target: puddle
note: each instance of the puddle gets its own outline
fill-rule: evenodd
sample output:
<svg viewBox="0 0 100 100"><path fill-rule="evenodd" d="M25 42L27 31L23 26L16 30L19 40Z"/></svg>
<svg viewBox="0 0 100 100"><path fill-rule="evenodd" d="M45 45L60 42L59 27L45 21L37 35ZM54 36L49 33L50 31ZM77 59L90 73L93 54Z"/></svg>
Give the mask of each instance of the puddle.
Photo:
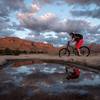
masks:
<svg viewBox="0 0 100 100"><path fill-rule="evenodd" d="M100 74L84 70L81 69L81 74L79 78L78 79L70 80L65 79L66 75L65 71L65 67L67 67L69 70L70 68L71 67L58 64L48 63L27 63L29 64L22 62L16 62L11 66L7 67L1 70L0 71L0 96L7 95L11 93L16 90L19 90L19 88L24 91L24 94L25 95L30 97L33 96L38 93L44 93L52 95L58 95L64 93L68 95L69 94L77 94L81 96L86 95L90 95L94 93L93 91L95 90L96 96L93 100L97 100L98 99L94 99L99 97L98 93L100 93ZM70 99L73 100L75 99ZM27 90L25 91L23 90Z"/></svg>

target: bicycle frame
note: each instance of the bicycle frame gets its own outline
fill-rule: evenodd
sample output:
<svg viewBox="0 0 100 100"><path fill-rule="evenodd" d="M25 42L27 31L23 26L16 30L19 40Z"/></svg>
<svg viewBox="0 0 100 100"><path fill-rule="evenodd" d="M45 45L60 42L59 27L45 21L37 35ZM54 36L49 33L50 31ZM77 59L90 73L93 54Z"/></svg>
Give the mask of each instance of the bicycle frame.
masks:
<svg viewBox="0 0 100 100"><path fill-rule="evenodd" d="M76 56L77 50L75 47L70 46L70 44L71 41L68 41L67 43L66 50L67 48L70 52L70 47L72 48L72 51Z"/></svg>
<svg viewBox="0 0 100 100"><path fill-rule="evenodd" d="M70 45L70 41L68 41L67 44L66 49L67 47L67 50Z"/></svg>

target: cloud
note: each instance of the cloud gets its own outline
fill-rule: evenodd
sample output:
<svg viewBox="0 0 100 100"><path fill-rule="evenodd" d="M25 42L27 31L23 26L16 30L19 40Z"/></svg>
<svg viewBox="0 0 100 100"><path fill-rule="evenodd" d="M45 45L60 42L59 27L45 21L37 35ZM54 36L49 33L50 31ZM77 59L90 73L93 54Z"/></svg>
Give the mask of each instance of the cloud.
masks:
<svg viewBox="0 0 100 100"><path fill-rule="evenodd" d="M22 25L15 22L17 22L16 18L12 19L14 18L11 19L10 17L14 16L9 14L12 14L17 11L18 12L19 12L19 15L22 19L23 15L24 14L20 14L21 11L24 11L25 12L24 15L27 16L31 17L32 16L40 9L38 5L34 4L30 4L32 5L30 7L26 5L25 6L24 0L1 0L0 3L0 24L1 22L0 27L1 31L0 29L0 34L2 34L6 36L8 35L11 35L9 34L8 33L11 33L12 32L12 34L14 34L14 32L15 31L19 31L19 30L22 31L24 30L24 26L23 28ZM9 32L7 33L7 35L6 34L7 31ZM15 30L12 31L10 30Z"/></svg>
<svg viewBox="0 0 100 100"><path fill-rule="evenodd" d="M17 17L22 25L26 23L24 22L28 22L26 21L29 20L31 18L39 11L40 7L36 4L31 4L31 6L25 7L22 11L17 13Z"/></svg>
<svg viewBox="0 0 100 100"><path fill-rule="evenodd" d="M25 36L25 39L37 42L44 42L45 40L45 36L42 34L34 32L30 32L26 38Z"/></svg>
<svg viewBox="0 0 100 100"><path fill-rule="evenodd" d="M2 3L6 6L4 7L9 7L11 9L9 10L14 10L22 8L25 6L24 1L25 0L2 0Z"/></svg>
<svg viewBox="0 0 100 100"><path fill-rule="evenodd" d="M7 23L5 20L5 19L0 18L0 30L5 29L8 27L9 27L8 21Z"/></svg>
<svg viewBox="0 0 100 100"><path fill-rule="evenodd" d="M73 16L77 16L78 17L83 16L95 18L100 18L100 7L99 9L89 10L75 10L71 11L71 13Z"/></svg>
<svg viewBox="0 0 100 100"><path fill-rule="evenodd" d="M15 11L16 10L21 9L25 6L24 1L25 0L1 0L0 3L0 16L3 17L7 17L11 11Z"/></svg>
<svg viewBox="0 0 100 100"><path fill-rule="evenodd" d="M33 0L34 5L35 4L42 5L40 6L47 4L51 4L55 2L56 1L60 1L58 0Z"/></svg>
<svg viewBox="0 0 100 100"><path fill-rule="evenodd" d="M9 12L9 8L5 7L4 9L4 4L3 6L0 2L0 17L7 17L8 16L10 11Z"/></svg>
<svg viewBox="0 0 100 100"><path fill-rule="evenodd" d="M9 29L5 30L0 30L0 37L5 37L8 36L6 37L10 36L14 36L14 31L12 30L7 30Z"/></svg>
<svg viewBox="0 0 100 100"><path fill-rule="evenodd" d="M0 0L0 36L9 36L14 35L14 32L15 26L11 25L14 23L12 23L10 18L10 14L21 9L25 6L24 4L24 0ZM16 24L16 29L18 27Z"/></svg>
<svg viewBox="0 0 100 100"><path fill-rule="evenodd" d="M98 0L33 0L33 3L36 3L41 5L46 4L53 4L54 3L59 5L60 4L66 4L64 3L69 4L74 5L72 4L84 5L93 4L100 5L100 1Z"/></svg>
<svg viewBox="0 0 100 100"><path fill-rule="evenodd" d="M55 14L51 13L47 13L44 15L39 17L35 16L31 17L26 14L22 13L24 14L20 14L19 17L19 19L21 23L23 26L24 27L29 29L33 31L40 32L50 31L59 32L57 33L62 32L67 32L69 33L73 31L76 32L83 32L85 31L93 33L98 31L98 27L96 26L90 26L92 25L88 22L84 20L76 20L72 19L74 20L68 19L70 20L64 21L60 20Z"/></svg>
<svg viewBox="0 0 100 100"><path fill-rule="evenodd" d="M31 12L34 13L38 11L39 11L40 7L38 5L34 4L32 4L31 7Z"/></svg>
<svg viewBox="0 0 100 100"><path fill-rule="evenodd" d="M44 14L45 15L39 16L34 15L40 10L40 7L36 4L32 4L33 12L30 10L25 11L27 12L22 12L18 13L18 18L20 22L20 25L32 31L37 33L44 32L49 32L51 31L59 33L60 32L65 32L69 33L73 31L75 32L79 32L80 34L80 32L84 33L85 32L90 33L94 33L98 32L98 28L99 30L98 26L93 26L88 22L85 20L80 20L68 19L65 21L61 20L54 14L49 12ZM77 17L79 14L80 16L80 13L79 12L75 12L74 14L74 10L70 12L74 15L75 13ZM84 1L79 1L80 4L81 3L85 3L88 1L84 0L86 1L82 0ZM87 12L89 16L90 15L89 11L88 13L89 9ZM71 1L75 2L73 0ZM97 14L96 11L95 14ZM64 37L64 35L61 36ZM77 1L78 3L78 0L76 0ZM67 1L69 0L65 0ZM82 14L81 12L81 16ZM84 13L83 14L84 16ZM92 17L92 14L91 15Z"/></svg>
<svg viewBox="0 0 100 100"><path fill-rule="evenodd" d="M24 1L25 0L1 0L0 3L0 19L2 17L4 19L8 18L6 19L8 19L11 13L15 12L13 11L18 11L18 10L23 8L25 6Z"/></svg>
<svg viewBox="0 0 100 100"><path fill-rule="evenodd" d="M84 5L95 4L99 6L100 4L100 0L33 0L33 2L41 5L46 4L53 4L54 3L59 5L62 4L66 4L64 3L69 4L74 5L72 4Z"/></svg>
<svg viewBox="0 0 100 100"><path fill-rule="evenodd" d="M48 32L48 34L46 33L41 33L37 35L35 32L31 32L33 33L29 33L29 34L25 39L37 42L43 42L53 44L55 46L59 46L60 44L64 44L65 41L62 41L62 38L57 36L56 32L55 35L51 33L55 33L53 32Z"/></svg>
<svg viewBox="0 0 100 100"><path fill-rule="evenodd" d="M65 0L66 3L71 4L75 4L84 5L93 4L100 5L100 0Z"/></svg>
<svg viewBox="0 0 100 100"><path fill-rule="evenodd" d="M80 20L68 20L67 23L67 28L66 26L67 30L68 33L73 31L74 32L82 32L86 30L87 30L88 27L90 27L90 23L86 22L88 21Z"/></svg>
<svg viewBox="0 0 100 100"><path fill-rule="evenodd" d="M8 36L13 35L14 32L11 30L9 29L12 27L9 23L9 20L4 18L4 19L0 17L0 36Z"/></svg>
<svg viewBox="0 0 100 100"><path fill-rule="evenodd" d="M47 13L44 15L39 17L35 16L32 17L26 14L22 13L18 15L18 17L21 23L24 27L29 29L32 30L40 32L43 31L51 31L52 27L53 29L54 24L56 24L57 20L58 20L56 16L55 15L51 13Z"/></svg>
<svg viewBox="0 0 100 100"><path fill-rule="evenodd" d="M20 13L23 13L26 14L24 13L32 15L33 14L37 13L40 9L40 5L39 5L32 3L31 5L27 6L26 5L21 9Z"/></svg>

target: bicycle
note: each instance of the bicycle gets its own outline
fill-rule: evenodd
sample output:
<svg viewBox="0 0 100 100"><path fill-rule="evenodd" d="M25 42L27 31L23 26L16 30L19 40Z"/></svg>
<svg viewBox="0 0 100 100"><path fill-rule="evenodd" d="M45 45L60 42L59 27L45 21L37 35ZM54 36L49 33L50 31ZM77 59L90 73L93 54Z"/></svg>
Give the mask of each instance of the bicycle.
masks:
<svg viewBox="0 0 100 100"><path fill-rule="evenodd" d="M79 56L79 54L76 48L75 48L71 46L70 45L70 41L68 41L67 46L65 48L61 48L59 51L59 57L66 56L64 55L69 56L70 56L71 52L74 54ZM90 51L89 47L85 46L81 46L80 48L80 52L82 56L89 56L90 55Z"/></svg>

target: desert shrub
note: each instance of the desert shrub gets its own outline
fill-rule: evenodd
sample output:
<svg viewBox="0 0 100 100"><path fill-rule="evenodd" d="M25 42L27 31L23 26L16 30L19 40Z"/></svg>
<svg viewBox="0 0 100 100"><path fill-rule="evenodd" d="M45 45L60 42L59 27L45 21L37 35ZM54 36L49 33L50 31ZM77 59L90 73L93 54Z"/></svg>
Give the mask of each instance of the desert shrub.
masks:
<svg viewBox="0 0 100 100"><path fill-rule="evenodd" d="M4 50L4 54L7 55L12 55L13 53L13 51L11 49L7 48Z"/></svg>
<svg viewBox="0 0 100 100"><path fill-rule="evenodd" d="M30 50L29 54L33 54L35 52L31 51Z"/></svg>
<svg viewBox="0 0 100 100"><path fill-rule="evenodd" d="M25 51L21 51L22 54L27 54L28 52L24 50Z"/></svg>
<svg viewBox="0 0 100 100"><path fill-rule="evenodd" d="M0 50L0 55L4 55L4 50Z"/></svg>
<svg viewBox="0 0 100 100"><path fill-rule="evenodd" d="M19 50L13 50L13 54L16 55L22 54L21 53L21 51Z"/></svg>

